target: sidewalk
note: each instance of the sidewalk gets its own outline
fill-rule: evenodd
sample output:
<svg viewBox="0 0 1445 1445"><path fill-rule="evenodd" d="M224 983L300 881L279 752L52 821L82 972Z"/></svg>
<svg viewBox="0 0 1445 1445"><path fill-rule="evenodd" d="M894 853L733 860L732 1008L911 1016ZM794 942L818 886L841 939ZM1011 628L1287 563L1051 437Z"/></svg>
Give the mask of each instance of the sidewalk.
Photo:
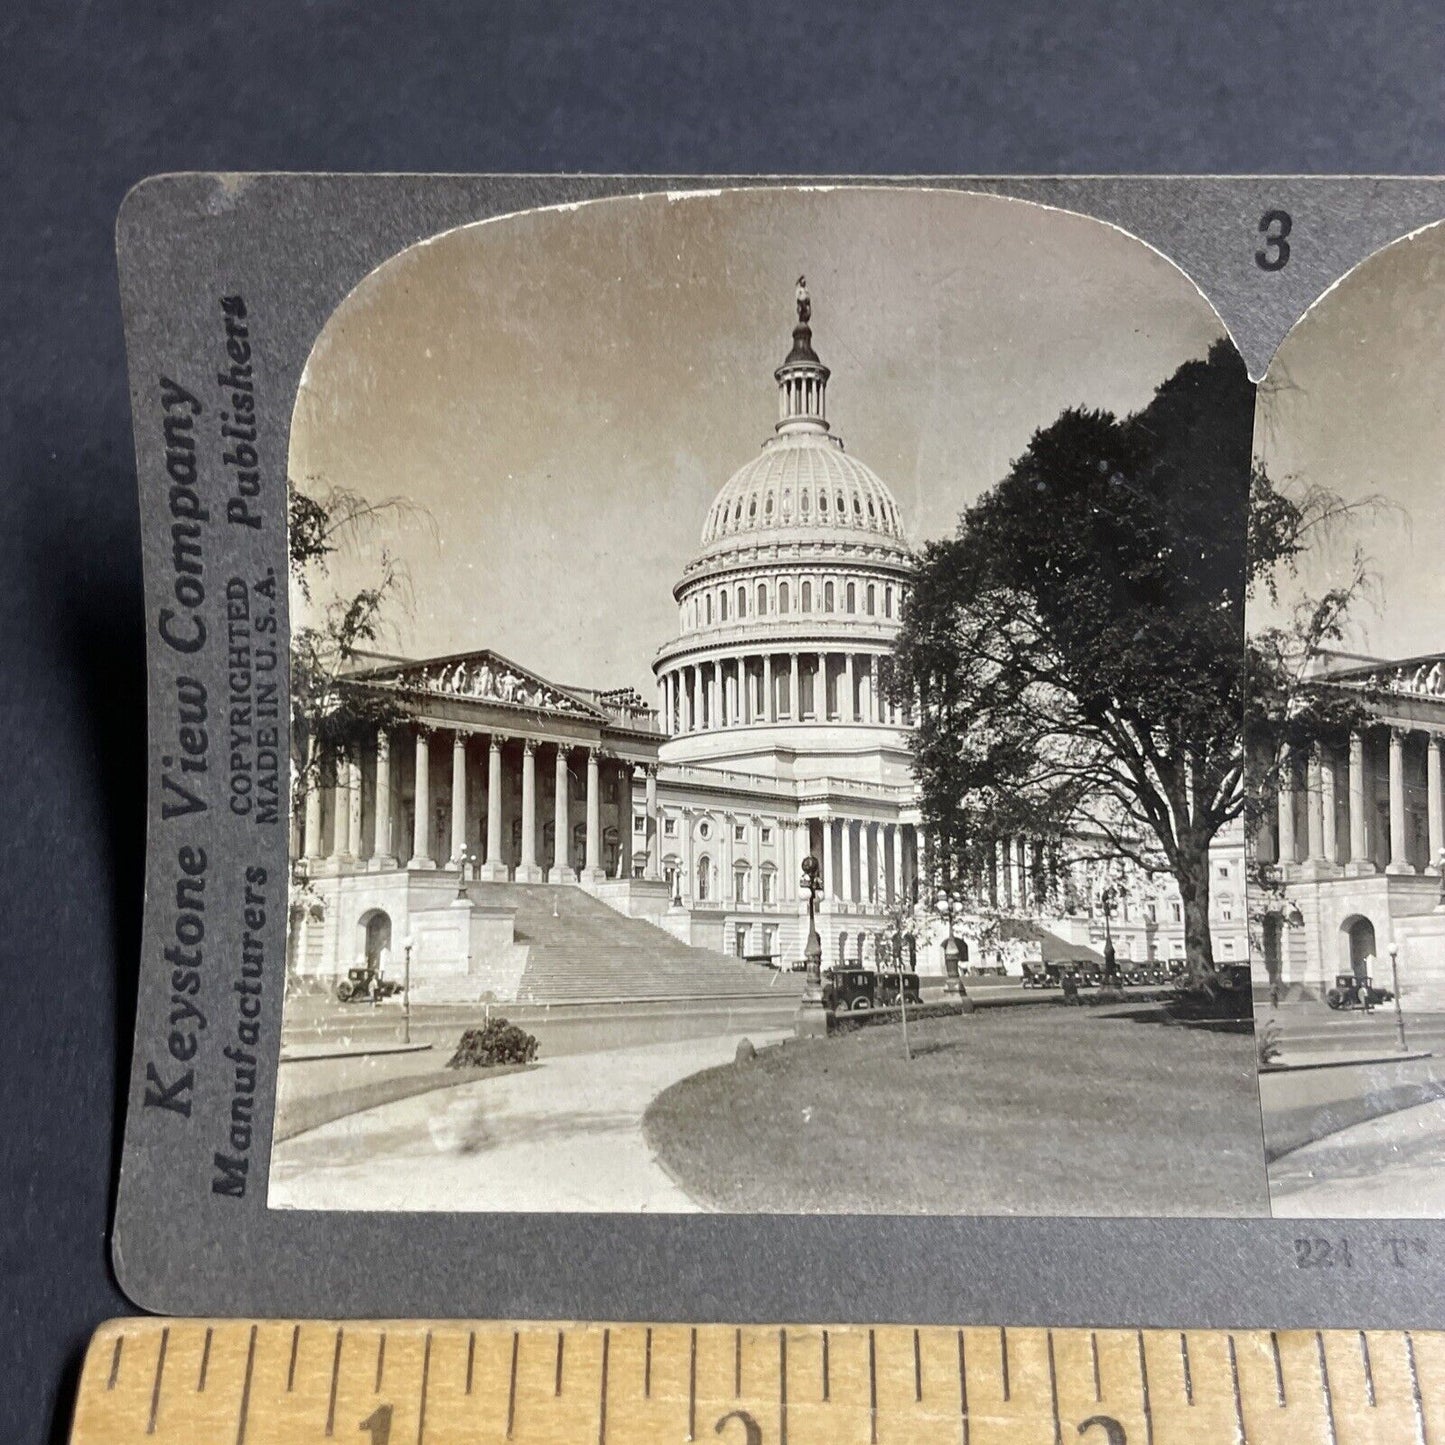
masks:
<svg viewBox="0 0 1445 1445"><path fill-rule="evenodd" d="M642 1134L642 1116L656 1094L688 1075L732 1060L740 1034L556 1058L525 1072L416 1096L337 1120L278 1145L273 1155L268 1202L272 1207L361 1210L690 1212L699 1208L656 1164ZM760 1045L784 1036L754 1032L747 1035Z"/></svg>
<svg viewBox="0 0 1445 1445"><path fill-rule="evenodd" d="M1436 1100L1354 1125L1293 1151L1269 1166L1272 1211L1277 1218L1438 1217L1445 1209L1445 1100Z"/></svg>

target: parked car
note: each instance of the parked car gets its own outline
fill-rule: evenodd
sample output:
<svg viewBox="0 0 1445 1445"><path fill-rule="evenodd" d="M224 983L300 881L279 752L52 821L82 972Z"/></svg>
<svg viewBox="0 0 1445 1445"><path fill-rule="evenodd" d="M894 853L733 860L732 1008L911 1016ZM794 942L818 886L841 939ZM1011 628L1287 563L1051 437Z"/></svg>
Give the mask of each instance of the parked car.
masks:
<svg viewBox="0 0 1445 1445"><path fill-rule="evenodd" d="M1358 1009L1368 1010L1393 1000L1394 996L1392 991L1375 985L1371 977L1360 977L1352 973L1336 974L1335 985L1326 992L1326 1002L1331 1009L1339 1011Z"/></svg>
<svg viewBox="0 0 1445 1445"><path fill-rule="evenodd" d="M401 993L404 989L401 983L383 978L379 968L366 966L349 968L347 979L339 981L337 985L337 998L344 1003L367 1000L376 1001Z"/></svg>
<svg viewBox="0 0 1445 1445"><path fill-rule="evenodd" d="M886 971L880 975L876 970L861 967L830 968L824 971L823 998L825 1007L834 1011L862 1011L876 1007L897 1006L901 993L909 1003L918 1004L920 1000L919 981L916 972L899 973Z"/></svg>

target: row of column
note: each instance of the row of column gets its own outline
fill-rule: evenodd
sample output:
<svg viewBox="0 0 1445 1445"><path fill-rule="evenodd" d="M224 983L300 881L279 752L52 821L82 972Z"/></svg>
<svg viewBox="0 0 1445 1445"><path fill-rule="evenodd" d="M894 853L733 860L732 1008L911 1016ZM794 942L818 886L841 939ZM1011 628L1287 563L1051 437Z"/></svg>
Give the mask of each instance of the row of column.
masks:
<svg viewBox="0 0 1445 1445"><path fill-rule="evenodd" d="M922 834L906 825L842 818L829 818L821 821L822 899L853 903L887 904L914 897L924 861L924 843ZM911 856L907 834L912 833Z"/></svg>
<svg viewBox="0 0 1445 1445"><path fill-rule="evenodd" d="M904 721L900 709L881 695L881 666L885 653L792 652L777 654L739 653L670 669L659 676L665 732L674 735L761 723L808 720L897 725ZM829 680L833 683L837 707L829 707ZM803 683L811 688L806 708L803 704Z"/></svg>
<svg viewBox="0 0 1445 1445"><path fill-rule="evenodd" d="M540 882L546 874L537 849L537 748L553 749L554 847L549 871L553 881L574 881L575 875L569 861L571 810L569 759L574 745L521 740L521 836L516 878L518 882ZM363 801L360 758L354 751L338 768L334 791L332 859L340 863L359 862L363 853ZM501 882L511 876L503 848L503 750L509 738L491 733L488 743L485 833L479 877ZM438 867L431 844L431 730L417 729L415 739L413 834L407 867L420 870ZM398 860L393 837L393 767L390 735L383 731L377 737L372 861L378 866L395 866ZM474 735L464 730L451 730L451 848L447 867L461 869L467 857L467 741ZM584 877L602 879L601 756L598 747L586 748L586 805ZM630 876L632 832L631 779L633 765L623 762L619 793L619 876ZM303 855L312 861L322 857L323 798L313 781L304 800ZM648 876L656 877L657 798L655 766L646 766Z"/></svg>
<svg viewBox="0 0 1445 1445"><path fill-rule="evenodd" d="M1349 866L1352 872L1374 872L1376 865L1370 834L1370 812L1375 799L1374 774L1367 766L1367 739L1360 731L1350 734L1347 767L1347 845L1341 857L1338 817L1339 776L1335 750L1320 745L1304 760L1305 850L1302 858L1297 826L1300 761L1292 759L1284 769L1278 797L1278 861L1284 864L1308 863ZM1413 730L1394 726L1388 732L1387 874L1410 874L1418 871L1410 860L1407 822L1406 747ZM1445 847L1445 789L1442 785L1442 738L1430 732L1425 737L1427 871L1438 871L1441 850Z"/></svg>

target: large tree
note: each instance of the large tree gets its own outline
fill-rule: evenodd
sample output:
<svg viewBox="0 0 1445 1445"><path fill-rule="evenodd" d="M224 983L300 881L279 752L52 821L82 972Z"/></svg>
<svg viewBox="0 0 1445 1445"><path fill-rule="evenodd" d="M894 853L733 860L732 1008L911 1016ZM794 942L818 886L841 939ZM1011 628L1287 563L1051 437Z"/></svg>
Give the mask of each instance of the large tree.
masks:
<svg viewBox="0 0 1445 1445"><path fill-rule="evenodd" d="M1096 857L1121 857L1173 876L1181 896L1187 964L1198 979L1212 974L1209 849L1221 830L1245 814L1245 691L1279 663L1259 651L1246 667L1245 602L1252 583L1289 559L1301 525L1300 506L1277 492L1253 461L1254 386L1233 346L1222 341L1163 381L1143 410L1121 417L1099 410L1069 409L1035 435L1005 477L963 514L955 537L925 546L896 647L896 688L916 709L912 745L925 823L934 839L929 882L934 889L978 897L995 840L1023 833L1044 840L1056 868L1065 844L1089 838Z"/></svg>

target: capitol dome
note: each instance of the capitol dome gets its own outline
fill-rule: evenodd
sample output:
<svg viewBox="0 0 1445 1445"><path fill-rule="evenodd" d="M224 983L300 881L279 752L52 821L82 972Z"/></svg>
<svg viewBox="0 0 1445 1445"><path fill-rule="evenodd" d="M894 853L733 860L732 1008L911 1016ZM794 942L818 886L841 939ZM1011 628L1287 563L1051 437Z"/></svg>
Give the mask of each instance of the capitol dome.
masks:
<svg viewBox="0 0 1445 1445"><path fill-rule="evenodd" d="M913 572L913 560L897 501L875 472L847 453L826 417L828 370L812 347L811 298L799 277L791 349L776 372L778 418L760 453L734 472L714 498L702 528L700 549L687 563L673 593L678 605L678 632L655 656L668 761L733 759L755 768L774 748L801 749L825 771L848 766L840 758L869 749L898 749L905 720L887 690L892 650Z"/></svg>
<svg viewBox="0 0 1445 1445"><path fill-rule="evenodd" d="M766 443L761 454L738 469L719 492L707 516L701 539L704 548L731 536L769 529L814 528L868 532L907 544L898 508L888 488L870 468L844 452L837 438L819 431L782 431Z"/></svg>

